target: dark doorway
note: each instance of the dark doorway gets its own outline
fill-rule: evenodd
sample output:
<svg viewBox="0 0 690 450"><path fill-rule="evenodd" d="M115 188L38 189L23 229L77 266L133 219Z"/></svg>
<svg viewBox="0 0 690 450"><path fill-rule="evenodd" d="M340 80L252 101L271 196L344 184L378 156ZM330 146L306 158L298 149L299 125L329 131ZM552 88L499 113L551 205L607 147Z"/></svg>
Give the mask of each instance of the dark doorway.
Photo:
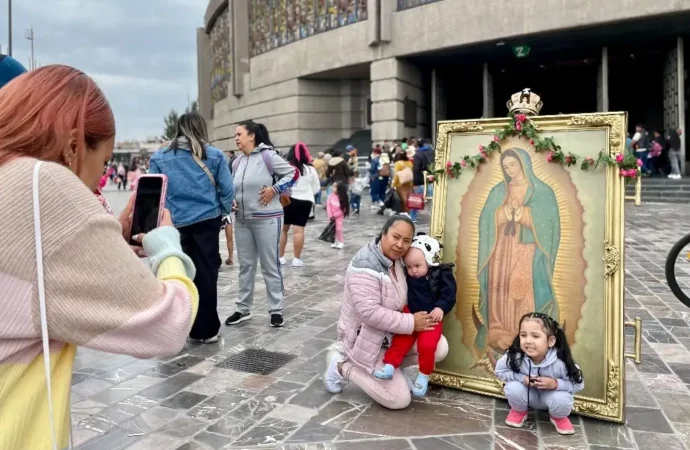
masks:
<svg viewBox="0 0 690 450"><path fill-rule="evenodd" d="M539 115L549 115L597 112L597 78L599 67L599 55L595 49L579 50L567 52L565 56L557 53L549 53L523 59L514 59L490 64L494 85L494 115L499 117L507 114L506 103L513 94L525 88L529 88L541 97L544 105Z"/></svg>

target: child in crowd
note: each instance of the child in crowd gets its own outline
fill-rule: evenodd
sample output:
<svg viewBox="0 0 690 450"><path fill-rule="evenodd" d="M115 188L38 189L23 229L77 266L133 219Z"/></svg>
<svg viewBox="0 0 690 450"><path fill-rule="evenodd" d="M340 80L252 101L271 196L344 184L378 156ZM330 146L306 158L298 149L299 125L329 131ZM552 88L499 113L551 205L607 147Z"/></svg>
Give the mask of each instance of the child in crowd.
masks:
<svg viewBox="0 0 690 450"><path fill-rule="evenodd" d="M567 435L574 434L574 429L568 417L573 407L573 395L584 388L583 373L574 361L564 331L556 320L545 314L535 312L526 314L520 319L520 331L510 347L496 365L495 376L506 383L504 391L511 408L510 412L505 422L508 426L519 428L523 426L530 407L549 411L551 423L555 426L557 433Z"/></svg>
<svg viewBox="0 0 690 450"><path fill-rule="evenodd" d="M351 186L350 200L350 204L352 209L352 213L358 215L360 211L361 200L361 196L364 190L369 183L369 179L368 175L356 178Z"/></svg>
<svg viewBox="0 0 690 450"><path fill-rule="evenodd" d="M431 313L433 330L416 332L411 335L394 335L389 348L384 355L384 367L373 372L375 377L383 379L390 379L416 341L419 365L419 374L411 389L414 396L424 396L427 392L429 375L433 372L437 345L442 333L442 318L455 307L457 286L452 271L453 264L439 264L433 260L442 247L434 238L420 233L413 241L404 259L407 273L408 303L403 312L414 313L422 311Z"/></svg>
<svg viewBox="0 0 690 450"><path fill-rule="evenodd" d="M334 183L334 188L327 201L327 211L329 219L335 221L335 241L332 245L332 248L340 249L344 248L343 228L344 222L344 218L348 216L350 211L350 208L348 200L348 192L347 185L338 181L337 183Z"/></svg>

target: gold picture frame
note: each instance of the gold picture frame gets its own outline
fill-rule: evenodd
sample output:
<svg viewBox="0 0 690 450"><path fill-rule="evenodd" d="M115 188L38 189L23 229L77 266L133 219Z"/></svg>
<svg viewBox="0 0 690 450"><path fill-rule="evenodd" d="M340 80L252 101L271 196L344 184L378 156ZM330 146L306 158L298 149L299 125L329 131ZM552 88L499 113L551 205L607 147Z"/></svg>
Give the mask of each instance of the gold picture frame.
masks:
<svg viewBox="0 0 690 450"><path fill-rule="evenodd" d="M578 337L572 347L574 356L582 367L585 380L585 390L575 397L574 412L584 415L620 423L624 423L625 381L625 357L640 360L638 344L633 355L624 354L624 325L634 326L639 337L640 323L624 324L624 219L625 185L617 167L602 163L586 172L581 170L579 163L571 167L546 162L546 152L538 152L533 148L525 150L542 170L564 171L560 179L571 179L583 209L582 229L582 240L573 230L577 227L566 224L558 231L572 243L580 242L584 284L581 304L570 324L572 335ZM453 178L446 174L437 175L435 179L430 234L444 244L443 262L455 262L458 287L457 307L444 319L444 333L449 342L449 357L438 365L431 377L432 383L475 393L504 398L502 383L478 363L470 367L465 361L484 358L482 354L468 355L472 348L467 316L476 306L469 307L479 291L479 268L471 250L482 244L465 244L465 240L478 242L482 239L472 234L481 234L480 228L461 228L479 217L480 199L473 203L473 209L464 204L474 188L488 202L487 174L479 181L479 171L500 170L491 168L492 160L501 157L496 153L477 169L465 168L459 177ZM562 148L563 152L596 157L600 151L612 156L624 152L627 118L626 112L547 116L530 118L541 137L552 137ZM454 163L469 154L476 154L478 145L490 143L496 131L510 122L509 118L438 122L435 168L445 168L448 162ZM553 277L555 297L559 295L558 282L570 277L565 265L557 262ZM527 138L512 137L499 142L504 151L506 146L529 147ZM557 207L562 209L560 217L572 217L572 213L564 210L571 200L560 199ZM583 192L594 184L605 190L597 195ZM569 295L567 287L561 287L563 305L568 308ZM562 248L566 241L559 241Z"/></svg>

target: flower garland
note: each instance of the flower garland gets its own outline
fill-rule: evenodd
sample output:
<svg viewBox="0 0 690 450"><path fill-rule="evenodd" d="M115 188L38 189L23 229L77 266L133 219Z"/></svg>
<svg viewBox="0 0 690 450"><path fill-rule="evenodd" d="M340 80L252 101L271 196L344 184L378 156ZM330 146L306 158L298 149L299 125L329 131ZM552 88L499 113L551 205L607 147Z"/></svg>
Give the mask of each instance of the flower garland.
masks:
<svg viewBox="0 0 690 450"><path fill-rule="evenodd" d="M547 152L545 160L570 167L579 164L580 169L584 171L595 169L602 163L611 166L618 166L620 175L628 182L636 180L640 175L640 169L642 161L629 152L616 154L614 158L601 151L596 159L591 157L582 157L571 152L565 154L559 145L555 143L552 137L539 138L536 126L525 114L516 114L509 124L500 129L497 129L492 141L487 146L479 145L477 155L466 155L458 162L447 161L446 167L430 171L432 175L427 176L430 182L436 181L438 175L446 174L451 178L456 178L460 176L463 169L469 167L474 168L486 162L491 154L502 151L499 142L508 137L516 136L529 138L529 144L534 146L537 153Z"/></svg>

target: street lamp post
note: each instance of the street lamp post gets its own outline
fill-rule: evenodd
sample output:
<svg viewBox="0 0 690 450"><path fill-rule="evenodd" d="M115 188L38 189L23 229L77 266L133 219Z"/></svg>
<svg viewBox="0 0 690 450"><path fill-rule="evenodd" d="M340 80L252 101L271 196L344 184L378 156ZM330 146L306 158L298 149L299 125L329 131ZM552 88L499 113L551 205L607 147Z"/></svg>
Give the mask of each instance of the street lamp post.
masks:
<svg viewBox="0 0 690 450"><path fill-rule="evenodd" d="M34 46L34 36L33 25L31 25L31 29L25 30L25 38L30 41L31 41L31 53L30 66L30 70L34 70L36 67L35 68Z"/></svg>

